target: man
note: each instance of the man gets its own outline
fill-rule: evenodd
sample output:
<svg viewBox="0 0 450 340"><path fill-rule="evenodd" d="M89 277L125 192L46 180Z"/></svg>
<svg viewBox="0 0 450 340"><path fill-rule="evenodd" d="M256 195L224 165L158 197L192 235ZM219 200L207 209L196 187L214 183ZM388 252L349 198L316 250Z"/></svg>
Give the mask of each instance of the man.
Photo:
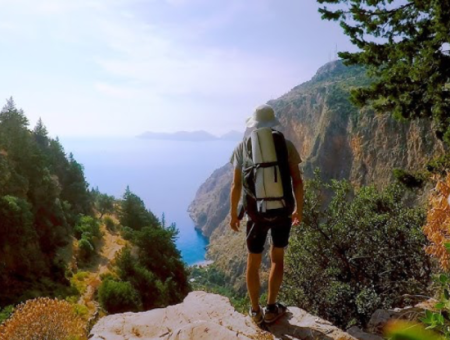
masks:
<svg viewBox="0 0 450 340"><path fill-rule="evenodd" d="M255 323L260 324L264 322L269 324L275 321L285 314L286 307L277 302L277 296L283 279L284 263L284 249L288 244L291 225L299 225L302 219L303 197L303 184L299 168L301 159L292 142L285 140L285 159L278 159L281 163L285 162L288 174L290 188L293 206L272 222L262 222L255 218L256 222L250 218L248 209L246 209L248 221L246 230L248 255L246 277L247 287L251 303L251 307L249 313ZM230 227L236 232L240 230L240 217L238 211L238 206L240 199L245 178L246 164L247 140L243 140L234 150L231 161L234 167L234 173L230 196ZM268 286L268 294L267 305L264 312L259 304L260 282L259 271L268 230L271 231L272 244L270 252L271 264ZM268 105L262 105L257 108L251 118L247 119L247 128L272 128L279 124L272 107ZM244 202L247 193L244 186ZM284 136L282 140L284 145Z"/></svg>

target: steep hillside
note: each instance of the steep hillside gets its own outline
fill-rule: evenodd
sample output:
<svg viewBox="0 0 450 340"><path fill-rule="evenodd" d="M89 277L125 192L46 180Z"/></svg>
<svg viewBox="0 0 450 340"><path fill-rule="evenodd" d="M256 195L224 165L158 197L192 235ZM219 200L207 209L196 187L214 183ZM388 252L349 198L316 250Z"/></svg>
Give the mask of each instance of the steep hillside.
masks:
<svg viewBox="0 0 450 340"><path fill-rule="evenodd" d="M392 169L397 168L414 171L422 168L430 157L444 152L444 146L435 136L429 121L402 122L396 121L386 114L380 115L368 109L362 111L355 108L348 100L350 88L368 83L363 69L356 67L346 67L339 60L324 65L311 80L296 87L278 99L269 102L275 109L281 124L280 130L292 141L299 151L303 160L302 168L305 178L310 178L315 168L320 168L322 179L349 179L356 187L372 183L381 188L393 180ZM242 289L244 284L242 275L245 264L245 237L242 232L237 234L230 232L226 222L229 209L229 190L232 177L231 166L226 165L214 173L199 189L195 198L189 208L190 214L198 229L211 239L208 255L234 282L236 288Z"/></svg>

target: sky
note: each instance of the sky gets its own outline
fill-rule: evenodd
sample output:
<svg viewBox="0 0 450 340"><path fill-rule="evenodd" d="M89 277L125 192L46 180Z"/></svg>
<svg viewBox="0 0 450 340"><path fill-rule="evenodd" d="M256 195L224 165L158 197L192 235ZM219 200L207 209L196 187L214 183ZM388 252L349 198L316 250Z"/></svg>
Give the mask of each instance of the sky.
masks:
<svg viewBox="0 0 450 340"><path fill-rule="evenodd" d="M23 109L32 128L40 116L52 136L135 136L147 131L167 132L205 130L219 136L231 130L244 131L245 120L257 106L286 93L295 86L310 79L320 67L334 57L336 50L355 50L336 22L321 21L316 0L50 0L0 0L0 101L13 97L18 107Z"/></svg>

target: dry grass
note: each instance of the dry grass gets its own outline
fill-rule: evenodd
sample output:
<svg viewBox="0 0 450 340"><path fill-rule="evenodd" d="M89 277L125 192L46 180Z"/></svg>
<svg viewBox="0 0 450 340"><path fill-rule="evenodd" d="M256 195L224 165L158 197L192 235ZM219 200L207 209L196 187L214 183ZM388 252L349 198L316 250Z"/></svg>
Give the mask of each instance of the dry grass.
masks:
<svg viewBox="0 0 450 340"><path fill-rule="evenodd" d="M426 247L426 253L438 259L442 269L447 272L450 268L450 254L445 245L450 243L450 207L448 198L450 194L450 175L448 175L446 179L437 180L436 187L430 197L430 207L427 216L427 222L423 229L425 234L431 244Z"/></svg>
<svg viewBox="0 0 450 340"><path fill-rule="evenodd" d="M85 334L85 325L81 318L77 316L72 305L65 301L61 300L46 298L38 298L33 300L29 300L16 308L14 314L0 326L0 340L36 340L40 339L57 340L76 340L86 339Z"/></svg>

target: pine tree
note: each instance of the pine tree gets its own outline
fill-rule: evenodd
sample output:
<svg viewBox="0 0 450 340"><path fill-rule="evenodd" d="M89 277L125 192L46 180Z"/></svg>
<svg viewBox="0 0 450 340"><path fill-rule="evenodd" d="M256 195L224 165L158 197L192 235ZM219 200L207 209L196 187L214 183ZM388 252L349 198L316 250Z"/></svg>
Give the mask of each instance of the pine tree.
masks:
<svg viewBox="0 0 450 340"><path fill-rule="evenodd" d="M41 118L39 118L33 131L33 134L37 144L42 148L48 147L49 142L48 133L47 129L43 123Z"/></svg>
<svg viewBox="0 0 450 340"><path fill-rule="evenodd" d="M354 90L352 94L353 101L360 106L371 104L376 110L392 113L394 117L401 119L432 118L436 124L436 135L450 144L450 55L449 51L450 31L450 2L438 0L410 0L399 2L391 0L316 0L321 4L331 4L337 6L332 10L325 6L319 9L323 19L338 21L346 34L350 37L352 43L358 47L359 51L354 53L342 52L338 54L348 66L358 64L366 67L374 82L368 87Z"/></svg>

